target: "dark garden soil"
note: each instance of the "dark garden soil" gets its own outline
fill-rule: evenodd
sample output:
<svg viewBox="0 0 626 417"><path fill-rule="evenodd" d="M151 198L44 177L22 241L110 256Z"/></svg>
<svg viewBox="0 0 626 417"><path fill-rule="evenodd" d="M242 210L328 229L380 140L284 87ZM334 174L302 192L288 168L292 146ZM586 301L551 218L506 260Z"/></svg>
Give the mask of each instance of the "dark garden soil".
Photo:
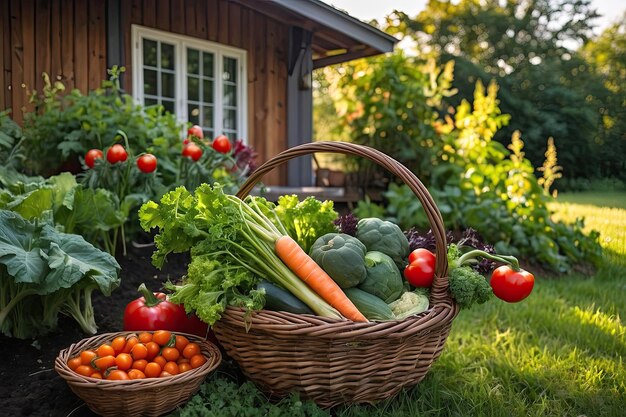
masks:
<svg viewBox="0 0 626 417"><path fill-rule="evenodd" d="M23 340L8 338L0 334L0 356L2 360L0 367L0 415L9 417L18 416L95 416L78 396L72 392L66 383L54 370L54 361L59 351L88 336L82 332L74 320L60 315L58 331L34 340ZM122 331L124 309L129 302L139 297L137 287L143 282L153 291L160 290L164 281L177 279L186 271L187 256L168 256L168 264L160 271L153 267L149 261L154 247L138 247L129 245L127 257L117 256L121 268L121 284L110 297L105 297L98 292L94 292L93 299L98 333Z"/></svg>

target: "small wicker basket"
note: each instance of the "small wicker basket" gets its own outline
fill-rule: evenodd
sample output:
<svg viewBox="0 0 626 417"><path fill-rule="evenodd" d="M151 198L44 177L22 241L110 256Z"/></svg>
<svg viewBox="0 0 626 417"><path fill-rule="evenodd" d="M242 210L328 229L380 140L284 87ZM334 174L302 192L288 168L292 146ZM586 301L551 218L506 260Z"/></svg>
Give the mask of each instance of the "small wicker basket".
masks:
<svg viewBox="0 0 626 417"><path fill-rule="evenodd" d="M295 391L325 407L348 403L372 403L392 396L403 388L416 384L423 379L431 366L441 353L459 308L448 293L447 264L445 230L441 215L432 197L414 174L396 160L370 147L340 142L319 142L301 145L282 152L259 167L242 186L237 196L244 198L265 173L295 157L317 152L342 153L366 158L382 166L401 179L412 190L423 206L436 240L436 276L431 290L429 311L400 321L360 323L331 319L310 315L301 315L263 310L246 317L243 310L229 307L214 327L215 334L228 355L238 362L244 374L266 392L280 396Z"/></svg>
<svg viewBox="0 0 626 417"><path fill-rule="evenodd" d="M208 374L217 368L222 359L220 351L215 345L197 336L184 333L177 333L200 345L202 354L207 358L207 362L202 366L180 374L164 378L154 378L124 381L101 380L82 376L71 370L67 364L69 359L78 355L80 351L97 347L119 336L127 336L135 332L106 333L82 340L61 351L55 361L55 369L61 377L65 379L72 391L83 400L93 412L106 417L158 416L168 412L185 402L196 392Z"/></svg>

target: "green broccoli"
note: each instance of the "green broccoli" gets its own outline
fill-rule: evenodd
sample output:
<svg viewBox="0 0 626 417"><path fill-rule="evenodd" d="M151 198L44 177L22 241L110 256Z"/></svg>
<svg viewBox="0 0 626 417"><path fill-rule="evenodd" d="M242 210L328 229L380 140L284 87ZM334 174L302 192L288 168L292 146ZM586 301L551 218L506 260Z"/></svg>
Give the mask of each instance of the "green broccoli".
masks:
<svg viewBox="0 0 626 417"><path fill-rule="evenodd" d="M449 274L449 288L452 295L455 299L458 305L462 308L470 308L474 303L481 304L489 300L493 292L487 280L475 270L468 266L462 266L451 270Z"/></svg>

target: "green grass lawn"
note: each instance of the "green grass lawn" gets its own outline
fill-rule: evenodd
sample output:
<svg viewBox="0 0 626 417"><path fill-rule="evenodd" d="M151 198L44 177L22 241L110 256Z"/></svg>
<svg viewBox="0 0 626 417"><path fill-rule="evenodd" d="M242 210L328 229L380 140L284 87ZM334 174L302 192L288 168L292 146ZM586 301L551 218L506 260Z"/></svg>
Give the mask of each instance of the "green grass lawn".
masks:
<svg viewBox="0 0 626 417"><path fill-rule="evenodd" d="M506 304L496 300L460 313L454 324L443 353L422 383L391 401L375 407L348 407L336 413L341 416L614 416L626 416L626 327L618 314L626 310L626 275L623 271L626 264L626 193L587 193L583 196L563 195L551 206L559 218L572 221L577 217L586 216L586 228L600 231L601 243L606 250L605 262L592 277L575 274L553 279L537 278L534 293L520 304Z"/></svg>
<svg viewBox="0 0 626 417"><path fill-rule="evenodd" d="M626 416L626 327L618 314L626 310L626 221L625 194L595 193L591 199L565 194L551 207L560 219L572 221L581 216L586 216L586 228L600 231L601 244L605 249L604 263L594 275L573 274L550 279L537 275L535 289L528 299L518 304L508 304L495 300L460 313L453 326L442 355L419 385L375 406L349 406L336 408L328 414L310 404L297 401L287 400L265 415L333 415L345 417L370 416L500 416L505 417L528 416L578 416L597 417ZM251 398L250 391L239 391L244 398ZM232 415L241 415L241 406L236 406ZM260 411L258 404L248 410ZM236 391L230 397L239 398Z"/></svg>

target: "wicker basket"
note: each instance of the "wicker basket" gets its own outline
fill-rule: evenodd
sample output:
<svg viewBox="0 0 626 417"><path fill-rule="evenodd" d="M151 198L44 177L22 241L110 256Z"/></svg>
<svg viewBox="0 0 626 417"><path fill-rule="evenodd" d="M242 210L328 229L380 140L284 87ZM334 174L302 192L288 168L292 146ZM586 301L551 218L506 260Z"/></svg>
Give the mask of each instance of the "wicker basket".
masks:
<svg viewBox="0 0 626 417"><path fill-rule="evenodd" d="M219 365L222 359L220 351L215 345L197 336L183 333L177 333L185 336L191 341L199 344L207 362L202 366L180 374L165 378L154 378L125 381L119 381L101 380L82 376L69 369L67 361L83 350L97 347L119 336L126 336L135 332L120 332L116 333L106 333L82 340L61 351L55 361L55 369L68 384L72 391L84 401L92 411L102 416L116 417L121 416L129 417L134 416L158 416L168 412L185 402L197 391L207 375Z"/></svg>
<svg viewBox="0 0 626 417"><path fill-rule="evenodd" d="M441 353L458 309L448 292L447 265L445 231L441 215L432 198L422 183L405 167L390 157L372 148L343 142L319 142L301 145L285 151L260 166L240 189L238 196L244 198L265 173L293 158L315 152L341 153L367 158L387 169L408 185L422 204L436 239L436 275L431 291L429 311L400 321L360 323L331 319L310 315L298 315L284 312L262 311L254 313L244 321L244 311L229 307L214 327L215 334L228 355L237 361L245 375L270 394L282 396L289 392L296 391L325 407L348 403L372 403L392 396L405 387L416 384L423 379L432 364Z"/></svg>

